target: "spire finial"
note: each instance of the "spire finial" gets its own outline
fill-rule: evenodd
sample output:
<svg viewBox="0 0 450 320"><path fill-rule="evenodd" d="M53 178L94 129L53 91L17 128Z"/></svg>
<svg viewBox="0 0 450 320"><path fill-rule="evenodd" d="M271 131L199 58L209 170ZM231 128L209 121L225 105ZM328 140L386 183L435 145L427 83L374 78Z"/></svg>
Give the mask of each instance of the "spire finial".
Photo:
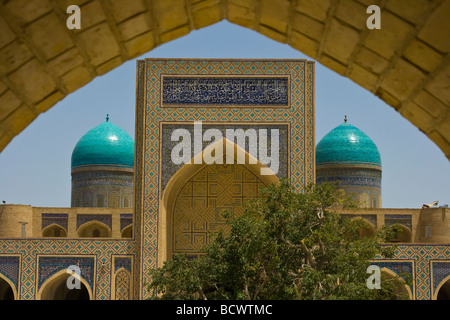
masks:
<svg viewBox="0 0 450 320"><path fill-rule="evenodd" d="M106 118L106 122L110 121L109 120L109 114L107 114Z"/></svg>
<svg viewBox="0 0 450 320"><path fill-rule="evenodd" d="M344 122L347 123L347 115L345 115Z"/></svg>

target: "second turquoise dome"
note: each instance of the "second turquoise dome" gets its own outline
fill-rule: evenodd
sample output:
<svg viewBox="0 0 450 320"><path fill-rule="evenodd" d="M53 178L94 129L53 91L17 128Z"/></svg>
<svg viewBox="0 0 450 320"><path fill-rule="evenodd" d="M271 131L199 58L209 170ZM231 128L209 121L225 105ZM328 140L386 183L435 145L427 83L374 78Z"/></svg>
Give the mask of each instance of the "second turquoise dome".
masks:
<svg viewBox="0 0 450 320"><path fill-rule="evenodd" d="M323 137L316 147L316 164L319 165L346 164L357 164L375 166L381 168L381 161L380 154L376 145L366 134L359 129L347 123L343 123L329 132L328 134Z"/></svg>
<svg viewBox="0 0 450 320"><path fill-rule="evenodd" d="M89 131L79 140L74 149L72 155L71 164L72 168L91 166L113 166L129 168L134 168L134 142L127 132L107 120L107 121L95 127Z"/></svg>

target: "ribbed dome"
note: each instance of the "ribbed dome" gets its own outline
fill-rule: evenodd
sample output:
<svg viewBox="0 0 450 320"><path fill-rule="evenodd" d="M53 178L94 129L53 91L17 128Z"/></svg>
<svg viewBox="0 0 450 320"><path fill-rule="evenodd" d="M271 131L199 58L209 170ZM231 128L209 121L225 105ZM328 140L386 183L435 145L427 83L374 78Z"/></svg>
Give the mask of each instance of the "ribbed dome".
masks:
<svg viewBox="0 0 450 320"><path fill-rule="evenodd" d="M328 134L323 137L316 147L316 164L319 165L346 164L357 164L375 166L381 168L381 161L380 154L376 145L366 134L354 126L347 123L343 123L329 132Z"/></svg>
<svg viewBox="0 0 450 320"><path fill-rule="evenodd" d="M134 142L127 132L115 125L109 122L107 117L107 121L97 126L86 133L78 142L73 150L71 164L72 168L90 166L109 166L130 168L134 168Z"/></svg>

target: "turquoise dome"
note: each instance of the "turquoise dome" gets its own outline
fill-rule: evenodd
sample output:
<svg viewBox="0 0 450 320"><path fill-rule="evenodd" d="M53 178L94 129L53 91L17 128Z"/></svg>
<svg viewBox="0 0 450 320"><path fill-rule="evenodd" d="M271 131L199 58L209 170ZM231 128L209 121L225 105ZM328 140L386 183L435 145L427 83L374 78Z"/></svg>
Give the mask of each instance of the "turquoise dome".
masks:
<svg viewBox="0 0 450 320"><path fill-rule="evenodd" d="M316 147L316 165L325 165L344 164L367 165L381 168L381 161L380 154L376 145L365 133L352 125L347 123L343 123L329 132L328 134L323 137Z"/></svg>
<svg viewBox="0 0 450 320"><path fill-rule="evenodd" d="M109 122L107 117L107 121L95 127L89 131L79 140L74 149L72 154L71 163L72 168L91 166L109 166L130 168L134 168L134 142L127 132L115 125Z"/></svg>

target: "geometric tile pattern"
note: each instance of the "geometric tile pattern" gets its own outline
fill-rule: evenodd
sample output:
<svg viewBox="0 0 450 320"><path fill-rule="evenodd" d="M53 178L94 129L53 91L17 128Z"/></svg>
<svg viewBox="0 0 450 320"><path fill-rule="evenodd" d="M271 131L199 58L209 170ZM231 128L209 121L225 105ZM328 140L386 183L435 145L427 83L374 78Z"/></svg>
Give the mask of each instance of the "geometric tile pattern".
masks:
<svg viewBox="0 0 450 320"><path fill-rule="evenodd" d="M394 259L397 260L413 260L415 271L414 285L415 299L420 300L428 300L432 299L435 293L434 290L439 284L439 280L442 280L448 269L445 268L441 265L434 263L449 261L450 259L450 245L415 245L417 244L405 245L401 244L397 248ZM436 268L433 270L433 265Z"/></svg>
<svg viewBox="0 0 450 320"><path fill-rule="evenodd" d="M126 240L115 240L109 239L95 240L69 239L64 239L0 239L0 247L1 257L15 255L20 255L20 261L19 280L20 286L18 290L19 299L28 300L34 300L38 291L38 284L46 280L44 274L51 272L52 267L61 270L67 267L67 263L76 264L79 260L81 265L83 258L90 257L94 259L95 263L95 273L90 281L96 287L91 287L93 293L96 300L106 300L111 298L110 286L111 282L112 255L128 255L133 254L139 250L134 239ZM39 261L47 262L39 272ZM44 258L51 258L51 260L39 260ZM62 259L54 259L57 257ZM86 271L88 275L90 271Z"/></svg>
<svg viewBox="0 0 450 320"><path fill-rule="evenodd" d="M166 147L162 143L161 122L182 123L200 121L204 124L213 123L222 123L227 124L240 123L244 124L289 123L290 137L287 154L289 158L287 174L295 188L300 191L306 185L315 180L314 159L315 140L314 131L314 63L306 60L274 60L172 59L147 59L137 61L136 124L135 182L135 213L135 234L140 238L141 248L139 261L141 274L141 278L134 283L140 286L138 296L145 299L147 294L140 284L148 281L148 271L158 265L158 221L159 205L162 194L159 178L161 174L161 151ZM218 100L205 102L205 96L192 92L184 91L195 96L188 97L172 96L169 104L163 104L163 98L168 96L164 90L172 87L169 82L164 89L163 80L168 77L183 77L184 85L193 79L197 88L204 84L204 79L221 78L233 79L246 78L255 80L259 77L266 79L275 79L282 78L288 90L281 90L281 94L288 94L287 99L277 101L276 105L263 103L254 96L250 99L245 98L251 105L239 104L241 100L235 99L231 105ZM222 87L230 86L229 79Z"/></svg>
<svg viewBox="0 0 450 320"><path fill-rule="evenodd" d="M86 214L78 214L77 217L77 229L82 225L87 222L94 220L98 221L106 225L111 229L112 225L112 215L104 215Z"/></svg>
<svg viewBox="0 0 450 320"><path fill-rule="evenodd" d="M42 226L41 228L42 230L48 226L52 224L55 224L60 226L66 230L67 232L68 218L68 214L60 213L50 214L52 213L42 213Z"/></svg>
<svg viewBox="0 0 450 320"><path fill-rule="evenodd" d="M10 280L15 286L17 290L19 286L19 284L20 260L20 256L12 256L0 255L0 274L1 274Z"/></svg>
<svg viewBox="0 0 450 320"><path fill-rule="evenodd" d="M443 280L450 276L450 261L434 260L430 260L431 276L432 281L432 285L433 295L440 284L441 284Z"/></svg>
<svg viewBox="0 0 450 320"><path fill-rule="evenodd" d="M243 165L214 164L206 166L184 185L176 200L172 219L174 227L172 243L173 244L172 253L186 253L192 256L200 254L203 247L210 243L211 233L216 233L221 229L228 230L225 225L225 220L222 215L226 211L231 214L238 216L243 213L245 202L261 196L260 188L265 186L258 177Z"/></svg>

